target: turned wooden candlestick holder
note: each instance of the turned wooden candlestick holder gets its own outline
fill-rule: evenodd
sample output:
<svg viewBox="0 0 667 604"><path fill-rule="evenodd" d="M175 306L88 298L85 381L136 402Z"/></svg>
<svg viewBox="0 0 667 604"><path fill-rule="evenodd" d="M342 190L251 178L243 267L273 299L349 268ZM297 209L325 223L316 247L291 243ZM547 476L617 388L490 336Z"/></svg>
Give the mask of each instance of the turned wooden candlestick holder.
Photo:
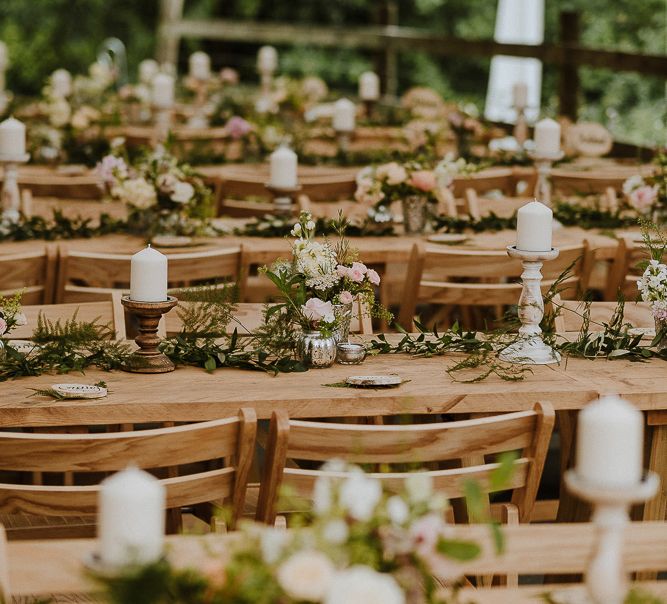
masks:
<svg viewBox="0 0 667 604"><path fill-rule="evenodd" d="M270 182L264 185L271 195L273 201L274 211L276 215L287 216L291 216L293 212L295 197L302 189L301 185L297 185L294 187L279 187L273 186Z"/></svg>
<svg viewBox="0 0 667 604"><path fill-rule="evenodd" d="M140 348L130 356L125 368L128 372L143 373L163 373L173 371L176 367L171 360L158 349L161 339L157 334L159 322L162 315L170 311L178 302L177 298L168 296L166 301L158 302L147 302L131 300L129 296L123 296L121 302L128 311L137 317L139 324L138 328L139 334L134 340Z"/></svg>

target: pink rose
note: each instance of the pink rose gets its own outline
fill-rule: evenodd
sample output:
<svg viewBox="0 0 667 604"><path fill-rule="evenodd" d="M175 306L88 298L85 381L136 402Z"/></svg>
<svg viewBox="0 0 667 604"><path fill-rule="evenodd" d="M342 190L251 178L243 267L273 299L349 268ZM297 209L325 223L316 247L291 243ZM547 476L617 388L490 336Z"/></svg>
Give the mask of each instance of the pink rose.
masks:
<svg viewBox="0 0 667 604"><path fill-rule="evenodd" d="M95 171L104 183L110 185L115 183L118 178L122 179L128 177L128 167L123 159L112 155L106 155L96 166Z"/></svg>
<svg viewBox="0 0 667 604"><path fill-rule="evenodd" d="M639 212L644 214L649 212L657 198L658 191L657 186L652 187L647 185L643 185L633 190L628 197L630 205Z"/></svg>
<svg viewBox="0 0 667 604"><path fill-rule="evenodd" d="M227 67L220 70L220 78L222 82L227 84L234 85L238 84L239 80L239 75L237 71L231 68Z"/></svg>
<svg viewBox="0 0 667 604"><path fill-rule="evenodd" d="M432 171L424 170L413 172L410 179L409 184L418 189L425 192L431 192L436 186L436 179L434 174Z"/></svg>
<svg viewBox="0 0 667 604"><path fill-rule="evenodd" d="M341 278L344 278L348 276L348 268L342 265L338 265L336 269L336 270L338 274Z"/></svg>
<svg viewBox="0 0 667 604"><path fill-rule="evenodd" d="M353 262L350 270L362 272L360 273L365 274L366 274L368 269L367 268L365 264L358 262Z"/></svg>
<svg viewBox="0 0 667 604"><path fill-rule="evenodd" d="M345 290L346 291L342 291L339 295L339 302L342 304L348 304L353 302L354 298L354 297L349 291Z"/></svg>
<svg viewBox="0 0 667 604"><path fill-rule="evenodd" d="M372 285L379 285L381 280L379 275L376 271L372 269L368 269L367 272L367 277L369 281Z"/></svg>
<svg viewBox="0 0 667 604"><path fill-rule="evenodd" d="M0 335L4 334L5 333L7 329L7 324L3 317L2 319L0 316Z"/></svg>
<svg viewBox="0 0 667 604"><path fill-rule="evenodd" d="M310 298L302 308L302 311L305 317L311 321L317 322L323 320L327 322L333 322L334 318L333 310L333 306L331 302L325 302L318 298Z"/></svg>
<svg viewBox="0 0 667 604"><path fill-rule="evenodd" d="M231 138L236 139L240 139L247 135L252 129L251 124L244 119L238 116L233 116L226 122L225 129Z"/></svg>
<svg viewBox="0 0 667 604"><path fill-rule="evenodd" d="M358 269L350 268L348 271L347 278L356 283L359 283L363 281L364 277L364 272Z"/></svg>

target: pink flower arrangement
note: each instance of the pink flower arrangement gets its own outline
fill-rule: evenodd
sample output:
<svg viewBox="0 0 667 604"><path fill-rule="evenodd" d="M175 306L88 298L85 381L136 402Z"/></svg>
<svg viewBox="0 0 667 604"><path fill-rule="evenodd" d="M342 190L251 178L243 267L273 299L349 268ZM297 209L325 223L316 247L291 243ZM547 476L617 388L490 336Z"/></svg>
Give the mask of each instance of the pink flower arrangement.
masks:
<svg viewBox="0 0 667 604"><path fill-rule="evenodd" d="M249 122L238 116L233 116L226 122L225 129L231 138L236 139L241 139L251 132L253 128Z"/></svg>
<svg viewBox="0 0 667 604"><path fill-rule="evenodd" d="M353 262L351 266L347 267L343 265L338 265L336 271L341 278L346 279L356 284L361 284L366 279L373 285L379 285L380 281L380 275L374 270L368 268L365 264L358 262Z"/></svg>
<svg viewBox="0 0 667 604"><path fill-rule="evenodd" d="M430 192L434 190L436 186L436 179L434 173L429 170L420 170L412 173L409 182L409 184L423 192Z"/></svg>
<svg viewBox="0 0 667 604"><path fill-rule="evenodd" d="M106 155L96 166L95 170L97 174L105 184L109 185L115 183L118 177L122 179L128 177L128 166L122 158L111 155Z"/></svg>
<svg viewBox="0 0 667 604"><path fill-rule="evenodd" d="M633 190L628 196L628 200L630 204L634 209L643 214L648 214L658 198L658 187L656 186L643 185Z"/></svg>

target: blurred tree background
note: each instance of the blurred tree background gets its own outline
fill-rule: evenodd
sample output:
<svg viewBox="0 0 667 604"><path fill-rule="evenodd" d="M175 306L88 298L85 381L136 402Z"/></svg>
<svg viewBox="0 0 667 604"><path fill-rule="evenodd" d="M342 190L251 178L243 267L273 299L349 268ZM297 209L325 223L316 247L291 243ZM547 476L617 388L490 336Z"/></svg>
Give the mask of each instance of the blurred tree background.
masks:
<svg viewBox="0 0 667 604"><path fill-rule="evenodd" d="M0 37L9 47L11 63L7 85L18 94L38 94L46 77L55 69L63 66L75 73L84 71L95 58L100 42L111 35L120 38L126 45L131 75L140 60L154 53L159 4L156 0L0 0ZM582 67L581 80L580 118L605 123L618 139L651 145L665 142L665 79ZM590 47L660 54L667 53L667 0L546 0L546 42L558 42L559 13L563 10L580 11L582 43ZM203 18L217 17L340 26L379 23L383 3L376 0L337 0L333 2L306 0L185 0L185 16ZM403 52L399 58L400 90L416 85L433 86L447 99L474 103L482 110L488 79L489 59L462 57L433 57L421 52ZM399 24L472 39L492 38L497 0L399 0ZM358 75L365 69L376 67L373 54L342 48L322 49L295 44L281 49L281 71L290 75L319 74L333 88L354 92ZM185 70L188 53L200 48L210 53L215 67L230 66L239 70L243 79L254 79L256 44L184 40L181 47L179 71ZM554 66L544 66L543 105L545 114L555 114L557 75Z"/></svg>

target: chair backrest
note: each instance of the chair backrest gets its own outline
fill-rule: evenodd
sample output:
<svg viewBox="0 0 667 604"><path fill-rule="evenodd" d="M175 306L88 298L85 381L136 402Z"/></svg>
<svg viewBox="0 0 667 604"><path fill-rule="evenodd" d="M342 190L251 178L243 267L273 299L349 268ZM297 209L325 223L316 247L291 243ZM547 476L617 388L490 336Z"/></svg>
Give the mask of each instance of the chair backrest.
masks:
<svg viewBox="0 0 667 604"><path fill-rule="evenodd" d="M69 174L65 172L65 168L56 168L37 166L26 166L21 168L18 181L21 188L30 190L35 197L55 197L63 199L97 199L101 198L104 190L102 181L93 171L82 166L80 171L73 166L74 173Z"/></svg>
<svg viewBox="0 0 667 604"><path fill-rule="evenodd" d="M618 193L622 192L623 184L627 178L627 174L616 175L612 172L589 172L573 171L562 169L553 169L550 173L550 180L554 192L565 195L582 194L605 194L609 188Z"/></svg>
<svg viewBox="0 0 667 604"><path fill-rule="evenodd" d="M458 249L446 249L427 246L420 242L413 245L404 288L404 296L399 315L399 324L410 331L418 302L439 305L477 306L510 305L517 303L521 289L519 281L523 269L520 260L508 257L506 250L481 251ZM563 294L569 298L575 297L577 291L585 291L588 285L588 278L592 263L592 255L586 242L579 245L563 246L557 259L544 264L542 287L546 291L566 268L573 264L572 277L563 282Z"/></svg>
<svg viewBox="0 0 667 604"><path fill-rule="evenodd" d="M239 335L252 335L262 324L266 305L261 303L238 303L236 307L231 321L227 326L227 335L231 334L236 330ZM350 329L350 333L370 335L373 331L370 314L361 301L354 304ZM182 322L179 316L178 308L196 304L198 302L187 302L179 301L178 307L164 317L166 332L166 336L172 336L180 332L182 328Z"/></svg>
<svg viewBox="0 0 667 604"><path fill-rule="evenodd" d="M610 268L603 298L608 301L616 300L620 291L626 300L637 300L638 294L637 281L643 272L636 266L642 261L647 261L651 258L648 250L643 244L637 243L628 237L621 237L618 241L618 245L614 259Z"/></svg>
<svg viewBox="0 0 667 604"><path fill-rule="evenodd" d="M560 310L555 318L555 329L557 333L579 332L583 324L583 313L585 309L585 302L562 300L558 294L551 300L552 308ZM638 328L650 328L654 326L654 321L651 309L647 303L636 303L627 301L624 307L624 321ZM602 330L602 323L609 323L616 306L617 302L590 302L590 331L597 331Z"/></svg>
<svg viewBox="0 0 667 604"><path fill-rule="evenodd" d="M52 322L59 320L63 322L76 316L77 321L86 322L95 322L100 325L108 325L113 333L113 338L119 340L126 340L125 314L121 302L121 292L115 291L108 294L107 301L60 304L34 305L23 306L22 310L28 322L24 325L15 327L9 335L9 339L30 339L37 324L40 316Z"/></svg>
<svg viewBox="0 0 667 604"><path fill-rule="evenodd" d="M99 300L101 295L106 295L112 289L128 290L130 278L131 255L88 252L62 249L55 302L63 302L89 300ZM234 247L204 251L168 254L170 287L182 287L205 283L236 283L241 291L244 287L241 272L242 247L238 246Z"/></svg>
<svg viewBox="0 0 667 604"><path fill-rule="evenodd" d="M21 290L25 290L22 299L22 304L48 304L53 302L58 257L57 250L53 245L47 245L40 251L0 255L0 296L10 296Z"/></svg>
<svg viewBox="0 0 667 604"><path fill-rule="evenodd" d="M280 486L288 486L301 497L311 498L315 480L321 476L338 476L342 474L324 470L287 467L286 459L322 462L336 458L353 463L388 464L417 464L432 467L433 463L457 461L476 456L492 455L521 449L520 457L515 461L512 478L503 490L513 490L512 502L518 506L520 521L528 522L533 507L554 422L554 410L548 405L537 404L533 410L469 420L441 423L379 426L342 424L292 420L282 411L274 412L271 422L267 452L267 459L258 502L257 519L270 524L275 521ZM420 470L432 477L435 488L451 499L464 497L464 482L475 478L488 493L491 489L488 478L498 464L483 462L479 465L450 469ZM407 472L371 473L391 490L401 491Z"/></svg>
<svg viewBox="0 0 667 604"><path fill-rule="evenodd" d="M173 427L115 433L93 434L53 434L6 432L0 433L0 469L12 472L91 473L115 472L133 464L143 469L167 472L167 468L179 468L183 472L161 480L166 489L168 509L221 500L231 500L234 523L242 512L249 470L251 466L256 434L256 415L253 409L241 409L238 417ZM61 486L3 483L0 487L0 511L11 514L23 513L47 516L77 516L94 513L97 507L99 484L80 486ZM203 470L200 464L191 471L185 465L209 461L218 463ZM233 463L226 465L218 461L233 458Z"/></svg>
<svg viewBox="0 0 667 604"><path fill-rule="evenodd" d="M484 193L494 190L499 189L506 195L510 196L515 194L516 184L516 178L511 168L490 168L479 172L464 176L458 176L454 179L453 186L453 192L456 197L462 197L466 189L472 189L479 193Z"/></svg>

